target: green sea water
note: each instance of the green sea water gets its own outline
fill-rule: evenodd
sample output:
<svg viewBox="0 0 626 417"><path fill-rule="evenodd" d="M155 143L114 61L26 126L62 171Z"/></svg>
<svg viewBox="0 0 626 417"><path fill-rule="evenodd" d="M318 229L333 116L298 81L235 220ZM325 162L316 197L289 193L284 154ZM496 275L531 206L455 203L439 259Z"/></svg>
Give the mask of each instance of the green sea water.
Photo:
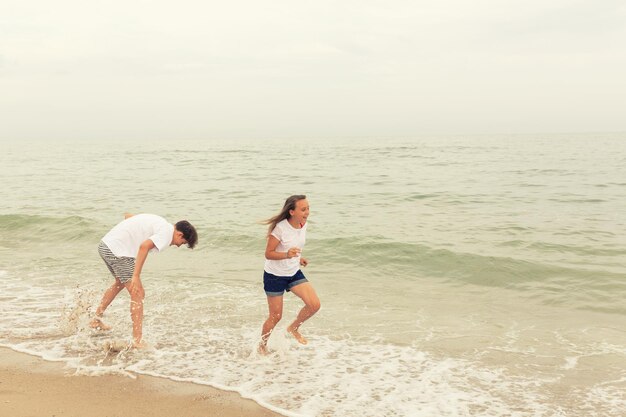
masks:
<svg viewBox="0 0 626 417"><path fill-rule="evenodd" d="M342 140L177 141L37 142L1 144L0 263L0 344L58 361L86 373L134 372L192 381L237 391L285 415L358 416L622 416L626 411L626 136L618 134L463 137L373 138ZM185 218L197 226L201 240L194 251L173 248L149 258L142 277L146 291L146 336L154 351L102 358L102 336L90 332L85 323L111 277L95 251L100 238L128 212L158 213L173 222ZM258 357L254 349L267 308L261 280L266 229L260 222L276 213L290 194L307 194L311 209L305 255L311 263L304 271L322 299L322 310L303 328L312 343L299 347L281 333L271 337L271 358ZM121 295L106 312L117 337L129 337L128 299ZM285 322L301 305L295 297L285 297Z"/></svg>

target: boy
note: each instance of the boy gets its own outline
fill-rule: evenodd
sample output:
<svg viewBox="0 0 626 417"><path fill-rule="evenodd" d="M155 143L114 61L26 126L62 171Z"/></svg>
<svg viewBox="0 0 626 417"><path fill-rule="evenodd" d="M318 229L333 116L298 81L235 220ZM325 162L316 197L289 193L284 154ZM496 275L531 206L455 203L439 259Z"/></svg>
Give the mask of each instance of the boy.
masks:
<svg viewBox="0 0 626 417"><path fill-rule="evenodd" d="M142 340L143 307L144 291L140 277L141 271L149 252L160 252L173 245L179 247L185 243L190 248L195 247L198 237L195 229L188 221L183 220L173 225L161 217L153 214L144 214L134 215L126 213L124 220L111 229L102 239L98 247L98 251L116 281L105 293L93 319L90 323L90 327L108 331L111 327L103 323L101 319L105 310L124 287L129 291L131 299L130 305L131 317L133 324L133 347L137 348L145 346Z"/></svg>

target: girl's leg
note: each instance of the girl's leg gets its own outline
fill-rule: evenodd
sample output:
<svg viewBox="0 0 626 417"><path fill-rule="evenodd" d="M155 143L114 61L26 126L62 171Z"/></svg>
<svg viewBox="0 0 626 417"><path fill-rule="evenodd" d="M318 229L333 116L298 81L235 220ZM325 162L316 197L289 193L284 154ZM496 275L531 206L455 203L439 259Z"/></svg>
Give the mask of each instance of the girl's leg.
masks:
<svg viewBox="0 0 626 417"><path fill-rule="evenodd" d="M299 328L302 324L305 321L315 314L320 309L321 305L320 301L312 285L308 281L291 288L290 291L302 299L305 304L303 308L301 309L293 323L288 326L287 331L293 335L299 343L304 344L308 343L307 339L302 336L299 332Z"/></svg>
<svg viewBox="0 0 626 417"><path fill-rule="evenodd" d="M112 328L101 321L103 314L106 309L124 287L120 280L116 276L115 282L111 287L106 290L104 294L100 304L97 309L95 315L96 315L90 323L91 328L97 328L103 330L108 330Z"/></svg>
<svg viewBox="0 0 626 417"><path fill-rule="evenodd" d="M271 334L277 323L281 320L282 316L283 306L283 295L279 296L267 296L269 315L268 319L264 323L262 329L261 341L260 341L258 349L259 353L266 354L267 352L267 342Z"/></svg>

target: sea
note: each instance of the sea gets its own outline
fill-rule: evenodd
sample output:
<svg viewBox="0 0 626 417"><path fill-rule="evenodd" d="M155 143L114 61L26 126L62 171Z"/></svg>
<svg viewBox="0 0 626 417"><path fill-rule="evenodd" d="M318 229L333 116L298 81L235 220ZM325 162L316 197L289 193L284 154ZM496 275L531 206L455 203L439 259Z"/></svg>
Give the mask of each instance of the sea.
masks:
<svg viewBox="0 0 626 417"><path fill-rule="evenodd" d="M0 142L0 346L66 364L68 375L148 375L231 390L285 416L411 416L617 417L626 415L626 133L581 134L477 135L399 137L208 140L10 141ZM96 332L87 325L104 291L114 281L96 251L100 238L128 213L157 213L172 222L188 219L200 233L196 249L171 247L162 253L150 254L141 275L146 294L144 336L150 348L110 353L102 347L112 340L131 340L128 293L121 293L106 311L104 321L114 327L110 332ZM304 256L310 263L303 271L319 295L322 307L301 329L310 344L301 346L284 331L303 304L291 292L284 297L284 316L269 341L270 355L262 356L256 349L268 310L262 283L267 228L262 221L276 214L291 194L306 194L311 208Z"/></svg>

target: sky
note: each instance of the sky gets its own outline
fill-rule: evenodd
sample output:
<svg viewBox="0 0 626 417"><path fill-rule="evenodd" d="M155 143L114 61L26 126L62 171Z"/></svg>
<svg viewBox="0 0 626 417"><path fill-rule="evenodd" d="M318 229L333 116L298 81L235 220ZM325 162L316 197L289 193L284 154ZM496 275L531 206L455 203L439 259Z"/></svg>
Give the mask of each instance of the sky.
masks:
<svg viewBox="0 0 626 417"><path fill-rule="evenodd" d="M232 0L226 1L162 0L0 0L0 139L123 139L284 138L288 140L322 137L389 137L440 134L465 134L579 132L626 132L626 2L609 0L471 0L348 0L284 1Z"/></svg>

